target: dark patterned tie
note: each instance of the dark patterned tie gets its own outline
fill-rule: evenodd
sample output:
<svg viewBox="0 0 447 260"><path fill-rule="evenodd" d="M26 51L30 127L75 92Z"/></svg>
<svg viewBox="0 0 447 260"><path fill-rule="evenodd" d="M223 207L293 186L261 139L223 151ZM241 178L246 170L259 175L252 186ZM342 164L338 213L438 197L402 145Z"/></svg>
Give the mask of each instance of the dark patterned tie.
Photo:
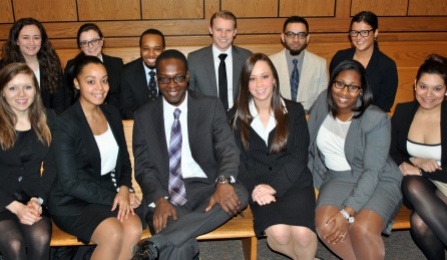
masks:
<svg viewBox="0 0 447 260"><path fill-rule="evenodd" d="M292 61L294 65L290 80L291 92L291 99L294 101L296 101L297 97L299 81L299 72L297 66L298 61L297 59L293 59L293 61Z"/></svg>
<svg viewBox="0 0 447 260"><path fill-rule="evenodd" d="M156 88L155 74L156 74L152 69L149 73L149 75L150 77L148 86L149 90L149 100L151 101L155 100L158 96L157 87Z"/></svg>
<svg viewBox="0 0 447 260"><path fill-rule="evenodd" d="M186 191L184 183L182 178L181 167L181 157L182 139L181 126L179 118L181 110L177 108L174 112L174 121L172 125L171 131L171 135L169 145L169 184L168 184L170 199L171 203L175 205L183 205L187 202L186 195Z"/></svg>
<svg viewBox="0 0 447 260"><path fill-rule="evenodd" d="M220 54L219 56L220 62L218 74L219 74L219 96L224 106L225 110L228 110L228 90L227 77L225 61L227 54Z"/></svg>

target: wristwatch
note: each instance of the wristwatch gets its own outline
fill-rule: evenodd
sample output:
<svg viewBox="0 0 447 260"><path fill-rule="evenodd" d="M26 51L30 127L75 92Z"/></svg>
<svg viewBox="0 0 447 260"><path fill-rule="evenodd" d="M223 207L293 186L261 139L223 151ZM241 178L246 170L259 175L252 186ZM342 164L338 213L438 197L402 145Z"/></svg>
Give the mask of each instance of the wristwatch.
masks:
<svg viewBox="0 0 447 260"><path fill-rule="evenodd" d="M231 178L227 176L219 176L217 179L217 183L224 184L230 183L231 182Z"/></svg>
<svg viewBox="0 0 447 260"><path fill-rule="evenodd" d="M341 209L343 210L340 210L340 212L347 221L350 224L354 223L355 220L353 215L352 217L345 209Z"/></svg>

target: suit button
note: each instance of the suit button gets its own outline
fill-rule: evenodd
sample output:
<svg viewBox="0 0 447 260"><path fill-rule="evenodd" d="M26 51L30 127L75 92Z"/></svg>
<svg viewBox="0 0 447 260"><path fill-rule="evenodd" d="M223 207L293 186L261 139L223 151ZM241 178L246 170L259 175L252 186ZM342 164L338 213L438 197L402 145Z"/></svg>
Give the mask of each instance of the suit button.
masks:
<svg viewBox="0 0 447 260"><path fill-rule="evenodd" d="M272 167L269 167L269 170L272 170Z"/></svg>
<svg viewBox="0 0 447 260"><path fill-rule="evenodd" d="M24 179L23 178L21 175L18 179L19 183L20 182Z"/></svg>

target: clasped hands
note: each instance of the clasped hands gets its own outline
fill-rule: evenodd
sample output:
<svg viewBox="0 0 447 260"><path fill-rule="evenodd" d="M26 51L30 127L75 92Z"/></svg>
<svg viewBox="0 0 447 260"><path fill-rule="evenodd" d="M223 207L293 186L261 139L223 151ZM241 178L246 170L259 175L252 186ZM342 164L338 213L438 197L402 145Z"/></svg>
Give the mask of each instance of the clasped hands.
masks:
<svg viewBox="0 0 447 260"><path fill-rule="evenodd" d="M252 194L252 200L262 206L265 205L269 204L273 202L276 202L275 196L276 192L270 185L265 184L261 184L254 187Z"/></svg>
<svg viewBox="0 0 447 260"><path fill-rule="evenodd" d="M425 172L435 172L436 170L440 170L442 169L435 160L431 159L426 159L414 157L413 157L409 160L411 161L413 165L410 164L406 162L403 162L399 167L403 175L421 175L420 171L421 169Z"/></svg>
<svg viewBox="0 0 447 260"><path fill-rule="evenodd" d="M329 242L328 243L336 244L339 242L343 242L345 239L349 231L350 225L345 218L340 212L337 212L329 218L326 223L326 226L328 229L327 233L325 237L322 238Z"/></svg>

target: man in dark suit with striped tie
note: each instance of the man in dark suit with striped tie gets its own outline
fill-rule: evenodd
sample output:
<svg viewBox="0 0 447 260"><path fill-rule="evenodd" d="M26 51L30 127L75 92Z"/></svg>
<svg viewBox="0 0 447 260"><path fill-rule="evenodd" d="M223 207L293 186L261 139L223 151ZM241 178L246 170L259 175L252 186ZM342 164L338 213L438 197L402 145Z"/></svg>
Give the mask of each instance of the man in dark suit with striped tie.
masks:
<svg viewBox="0 0 447 260"><path fill-rule="evenodd" d="M222 102L216 97L206 96L198 92L187 90L189 75L186 57L178 50L167 50L159 56L156 63L158 84L162 97L145 105L136 111L133 133L133 147L135 159L135 175L150 209L146 219L153 235L150 239L141 241L136 247L134 259L177 259L192 259L198 255L199 251L196 237L213 230L241 211L248 204L248 194L244 187L236 181L239 165L239 151L230 128Z"/></svg>

